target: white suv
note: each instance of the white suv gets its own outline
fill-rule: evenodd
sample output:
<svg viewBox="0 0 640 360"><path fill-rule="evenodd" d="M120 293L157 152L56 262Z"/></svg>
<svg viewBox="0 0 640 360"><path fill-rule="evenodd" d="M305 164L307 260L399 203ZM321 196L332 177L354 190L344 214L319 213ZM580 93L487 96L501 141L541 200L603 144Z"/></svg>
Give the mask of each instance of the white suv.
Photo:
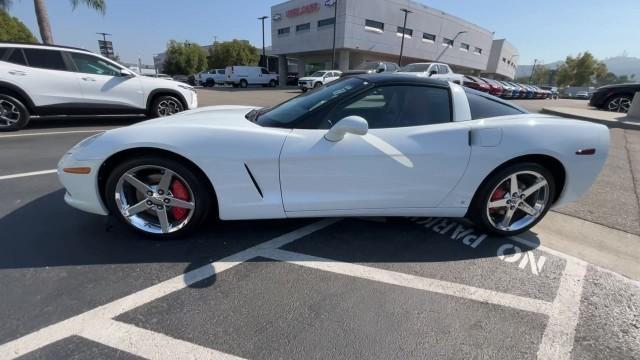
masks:
<svg viewBox="0 0 640 360"><path fill-rule="evenodd" d="M15 130L25 127L32 116L143 114L153 117L167 116L184 110L197 108L197 93L193 87L175 81L138 75L115 62L86 50L68 47L0 42L0 131Z"/></svg>
<svg viewBox="0 0 640 360"><path fill-rule="evenodd" d="M303 77L298 80L298 86L304 93L309 89L319 87L323 85L336 80L340 78L342 72L337 70L330 70L328 71L318 71L309 76Z"/></svg>

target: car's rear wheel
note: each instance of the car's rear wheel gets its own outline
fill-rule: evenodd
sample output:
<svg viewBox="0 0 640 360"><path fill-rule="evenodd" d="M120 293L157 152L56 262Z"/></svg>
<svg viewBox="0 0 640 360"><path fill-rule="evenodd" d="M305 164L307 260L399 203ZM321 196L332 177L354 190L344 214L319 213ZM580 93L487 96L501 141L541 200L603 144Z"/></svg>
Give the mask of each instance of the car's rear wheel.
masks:
<svg viewBox="0 0 640 360"><path fill-rule="evenodd" d="M535 163L521 163L509 166L497 172L484 181L477 193L469 210L469 216L473 222L489 233L505 236L515 235L526 231L535 225L545 216L551 205L555 195L555 185L553 175L544 167Z"/></svg>
<svg viewBox="0 0 640 360"><path fill-rule="evenodd" d="M132 229L150 236L161 237L181 236L195 230L207 216L211 207L212 197L205 183L206 179L200 179L194 171L175 160L151 156L145 156L140 158L127 161L115 167L108 177L105 188L105 197L106 203L112 213Z"/></svg>
<svg viewBox="0 0 640 360"><path fill-rule="evenodd" d="M149 110L149 116L154 117L164 117L169 116L185 110L180 100L173 96L166 95L164 96L159 96L155 98Z"/></svg>
<svg viewBox="0 0 640 360"><path fill-rule="evenodd" d="M14 131L23 128L28 124L30 115L27 108L25 106L21 101L8 95L0 94L0 131Z"/></svg>
<svg viewBox="0 0 640 360"><path fill-rule="evenodd" d="M627 96L615 96L610 99L606 103L605 107L608 111L619 112L627 113L631 105L631 101L632 101L631 97Z"/></svg>

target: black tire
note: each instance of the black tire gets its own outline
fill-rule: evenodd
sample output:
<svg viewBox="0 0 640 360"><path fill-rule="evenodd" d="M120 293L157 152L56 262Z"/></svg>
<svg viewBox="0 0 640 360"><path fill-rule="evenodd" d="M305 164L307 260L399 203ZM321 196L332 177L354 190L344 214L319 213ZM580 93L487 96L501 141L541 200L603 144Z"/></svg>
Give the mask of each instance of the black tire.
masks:
<svg viewBox="0 0 640 360"><path fill-rule="evenodd" d="M154 118L167 116L172 115L179 112L184 111L184 107L181 101L176 97L168 95L161 95L163 96L158 96L152 101L149 109L148 110L148 116ZM168 110L165 108L165 104L170 104L170 108L173 108L173 110Z"/></svg>
<svg viewBox="0 0 640 360"><path fill-rule="evenodd" d="M603 108L608 111L626 113L629 109L632 101L632 97L627 95L615 95L608 99Z"/></svg>
<svg viewBox="0 0 640 360"><path fill-rule="evenodd" d="M276 87L277 85L276 81L274 80L270 80L269 85L269 87Z"/></svg>
<svg viewBox="0 0 640 360"><path fill-rule="evenodd" d="M555 197L555 181L552 173L546 168L537 163L527 162L510 165L492 174L484 180L476 192L468 211L468 216L479 228L488 233L501 236L512 236L526 231L537 224L545 216L552 204ZM511 175L523 171L531 171L536 172L544 177L548 184L549 193L547 195L548 200L536 219L525 227L515 230L507 231L494 227L488 217L488 212L486 206L489 201L493 191L503 180Z"/></svg>
<svg viewBox="0 0 640 360"><path fill-rule="evenodd" d="M301 91L304 93L306 93L308 89L306 88L301 88Z"/></svg>
<svg viewBox="0 0 640 360"><path fill-rule="evenodd" d="M317 88L323 85L321 82L317 82L314 84L314 88Z"/></svg>
<svg viewBox="0 0 640 360"><path fill-rule="evenodd" d="M141 157L128 160L121 163L114 168L108 176L104 190L104 197L107 207L112 215L116 217L129 229L135 232L140 233L155 239L164 239L181 237L190 233L198 229L202 224L216 208L215 199L215 195L211 193L210 189L206 183L207 179L202 179L190 168L173 159L159 156L141 156ZM195 207L192 215L188 223L183 227L171 233L153 233L141 230L129 223L119 209L115 197L117 183L122 175L134 168L147 165L160 166L169 169L182 178L191 189L193 194Z"/></svg>
<svg viewBox="0 0 640 360"><path fill-rule="evenodd" d="M15 131L24 128L29 123L30 117L29 111L21 101L11 96L3 94L0 94L0 131Z"/></svg>
<svg viewBox="0 0 640 360"><path fill-rule="evenodd" d="M247 88L248 86L248 82L246 80L242 79L243 80L240 80L239 84L240 88Z"/></svg>

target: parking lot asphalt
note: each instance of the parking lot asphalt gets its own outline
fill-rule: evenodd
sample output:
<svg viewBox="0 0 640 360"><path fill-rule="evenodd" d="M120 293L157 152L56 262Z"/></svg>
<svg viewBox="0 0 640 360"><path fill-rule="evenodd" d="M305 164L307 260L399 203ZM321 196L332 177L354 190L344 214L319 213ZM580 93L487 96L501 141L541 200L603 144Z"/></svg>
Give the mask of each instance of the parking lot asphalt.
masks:
<svg viewBox="0 0 640 360"><path fill-rule="evenodd" d="M461 219L326 219L225 222L212 221L202 232L183 240L156 242L136 235L109 219L77 211L63 204L63 191L54 174L27 175L32 172L52 170L65 150L95 131L124 125L141 119L80 119L39 121L34 128L0 136L0 317L0 359L20 357L25 359L102 358L218 358L281 359L322 358L462 358L623 359L640 358L640 283L591 264L598 261L579 259L549 246L559 238L577 243L570 233L552 233L544 222L525 236L505 239L486 236ZM631 220L606 219L620 209L603 201L632 198L636 187L638 135L617 129L611 133L614 147L605 169L616 173L602 176L582 204L557 210L571 216L571 227L590 219L632 233ZM200 89L201 105L232 103L269 106L297 94L295 90ZM597 225L606 240L619 237L620 231Z"/></svg>

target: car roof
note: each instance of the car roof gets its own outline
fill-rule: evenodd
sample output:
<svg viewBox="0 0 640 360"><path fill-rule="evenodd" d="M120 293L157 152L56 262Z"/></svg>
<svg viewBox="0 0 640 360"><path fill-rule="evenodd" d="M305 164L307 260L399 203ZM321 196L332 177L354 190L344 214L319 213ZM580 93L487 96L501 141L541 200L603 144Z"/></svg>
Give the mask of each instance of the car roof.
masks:
<svg viewBox="0 0 640 360"><path fill-rule="evenodd" d="M415 74L397 73L390 73L365 74L357 75L352 76L364 80L365 80L375 84L379 84L392 83L396 84L401 83L414 84L418 83L438 86L445 87L449 87L448 81L439 80Z"/></svg>
<svg viewBox="0 0 640 360"><path fill-rule="evenodd" d="M13 47L37 48L54 49L61 49L74 50L92 53L92 52L86 49L75 47L66 46L58 45L54 45L34 43L16 42L0 41L0 46Z"/></svg>
<svg viewBox="0 0 640 360"><path fill-rule="evenodd" d="M511 102L508 102L502 99L492 95L473 89L467 87L463 87L464 91L469 94L473 94L497 102L516 109L523 112L524 113L529 113L527 110Z"/></svg>

